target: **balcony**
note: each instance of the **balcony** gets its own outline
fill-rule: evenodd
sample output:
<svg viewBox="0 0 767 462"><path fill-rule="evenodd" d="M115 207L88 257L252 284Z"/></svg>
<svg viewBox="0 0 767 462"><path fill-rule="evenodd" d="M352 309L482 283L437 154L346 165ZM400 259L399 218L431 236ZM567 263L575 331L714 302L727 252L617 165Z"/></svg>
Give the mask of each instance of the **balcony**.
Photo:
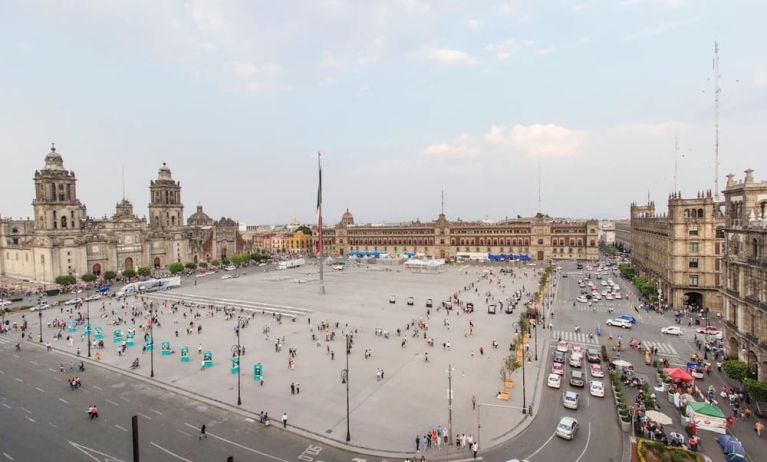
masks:
<svg viewBox="0 0 767 462"><path fill-rule="evenodd" d="M767 302L763 302L757 299L756 297L752 296L746 296L745 299L747 303L764 311L767 312Z"/></svg>
<svg viewBox="0 0 767 462"><path fill-rule="evenodd" d="M740 296L738 292L732 289L728 288L723 288L724 292L729 295L736 298L740 298Z"/></svg>

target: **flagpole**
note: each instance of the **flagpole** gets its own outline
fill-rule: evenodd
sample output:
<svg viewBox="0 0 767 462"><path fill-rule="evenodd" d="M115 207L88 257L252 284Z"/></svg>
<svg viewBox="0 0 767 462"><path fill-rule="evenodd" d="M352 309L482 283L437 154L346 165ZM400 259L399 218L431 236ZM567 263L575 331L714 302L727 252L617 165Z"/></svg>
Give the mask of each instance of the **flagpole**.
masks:
<svg viewBox="0 0 767 462"><path fill-rule="evenodd" d="M322 229L323 225L322 220L322 182L321 159L321 154L318 150L318 171L319 175L318 196L318 234L319 256L318 261L319 265L320 293L325 295L323 252L323 234Z"/></svg>

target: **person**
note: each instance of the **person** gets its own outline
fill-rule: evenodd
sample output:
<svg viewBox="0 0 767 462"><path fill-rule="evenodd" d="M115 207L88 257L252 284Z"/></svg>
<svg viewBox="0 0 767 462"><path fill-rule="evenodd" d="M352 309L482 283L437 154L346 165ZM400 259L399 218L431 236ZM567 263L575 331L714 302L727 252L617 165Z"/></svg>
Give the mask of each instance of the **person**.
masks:
<svg viewBox="0 0 767 462"><path fill-rule="evenodd" d="M478 442L475 441L472 445L473 458L475 459L477 458L478 448Z"/></svg>
<svg viewBox="0 0 767 462"><path fill-rule="evenodd" d="M85 370L84 364L81 360L78 370L79 368L79 371L84 372Z"/></svg>
<svg viewBox="0 0 767 462"><path fill-rule="evenodd" d="M90 417L91 420L95 419L93 418L98 418L98 410L95 404L92 404L88 409L88 413Z"/></svg>
<svg viewBox="0 0 767 462"><path fill-rule="evenodd" d="M286 413L283 413L282 418L283 428L286 428L288 418Z"/></svg>
<svg viewBox="0 0 767 462"><path fill-rule="evenodd" d="M15 346L16 351L20 351L21 350L20 343L21 342L17 342Z"/></svg>
<svg viewBox="0 0 767 462"><path fill-rule="evenodd" d="M135 358L131 366L131 369L135 369L139 368L139 358Z"/></svg>
<svg viewBox="0 0 767 462"><path fill-rule="evenodd" d="M204 438L207 438L206 428L206 424L203 424L200 429L200 434L198 439L200 440Z"/></svg>

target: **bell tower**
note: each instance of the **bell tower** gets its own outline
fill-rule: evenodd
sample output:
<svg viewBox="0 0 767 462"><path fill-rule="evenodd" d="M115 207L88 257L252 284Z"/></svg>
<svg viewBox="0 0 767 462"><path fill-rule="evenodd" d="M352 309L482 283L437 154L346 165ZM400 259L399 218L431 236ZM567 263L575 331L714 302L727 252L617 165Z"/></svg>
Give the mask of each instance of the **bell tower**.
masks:
<svg viewBox="0 0 767 462"><path fill-rule="evenodd" d="M149 225L154 228L174 228L183 226L183 205L181 202L181 189L180 182L173 181L171 171L164 162L158 172L158 178L150 182Z"/></svg>
<svg viewBox="0 0 767 462"><path fill-rule="evenodd" d="M35 215L35 230L40 231L69 231L82 229L82 221L85 217L85 208L77 198L75 172L64 169L62 156L56 152L56 146L52 144L50 152L46 155L44 168L35 172L34 178L35 188L35 198L32 203Z"/></svg>

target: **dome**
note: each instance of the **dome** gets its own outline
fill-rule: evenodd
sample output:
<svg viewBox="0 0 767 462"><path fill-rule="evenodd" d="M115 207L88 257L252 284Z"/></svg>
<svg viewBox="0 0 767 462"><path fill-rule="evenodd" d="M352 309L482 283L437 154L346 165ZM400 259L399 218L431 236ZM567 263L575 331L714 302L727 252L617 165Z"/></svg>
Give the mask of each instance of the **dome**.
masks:
<svg viewBox="0 0 767 462"><path fill-rule="evenodd" d="M63 160L60 154L57 153L55 146L52 142L51 150L45 157L45 170L64 170L63 165Z"/></svg>
<svg viewBox="0 0 767 462"><path fill-rule="evenodd" d="M188 217L187 224L193 226L209 226L213 224L213 220L209 216L203 212L203 207L199 204L195 213Z"/></svg>
<svg viewBox="0 0 767 462"><path fill-rule="evenodd" d="M162 166L158 171L158 180L173 180L170 168L163 162Z"/></svg>
<svg viewBox="0 0 767 462"><path fill-rule="evenodd" d="M341 224L345 224L348 225L354 224L354 222L353 215L350 213L348 207L345 212L342 216L341 220Z"/></svg>

